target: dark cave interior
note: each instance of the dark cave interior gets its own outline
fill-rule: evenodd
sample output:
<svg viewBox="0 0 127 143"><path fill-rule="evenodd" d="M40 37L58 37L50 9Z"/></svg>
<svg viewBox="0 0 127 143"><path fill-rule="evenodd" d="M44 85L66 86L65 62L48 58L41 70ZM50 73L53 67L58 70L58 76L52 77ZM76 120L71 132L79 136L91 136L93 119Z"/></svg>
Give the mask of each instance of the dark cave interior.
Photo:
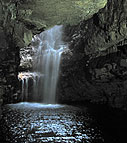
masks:
<svg viewBox="0 0 127 143"><path fill-rule="evenodd" d="M80 143L120 143L125 142L127 126L126 124L127 118L127 33L127 0L76 0L72 1L68 0L64 1L50 0L51 1L41 0L0 0L0 143L40 143L45 142ZM48 43L46 48L53 53L48 54L42 49L41 53L38 57L43 55L42 60L50 59L49 68L47 62L43 63L45 65L43 74L52 71L49 75L52 79L56 76L55 80L50 80L47 83L52 94L56 95L56 102L50 102L52 98L47 102L56 104L50 107L46 105L43 107L39 103L31 105L33 103L29 103L26 101L32 101L32 92L42 92L46 87L46 95L49 88L46 85L40 86L44 78L39 78L38 87L39 90L35 90L34 80L40 75L35 76L35 72L28 75L36 67L35 58L39 46L46 41ZM62 46L67 47L62 53L52 49L52 43L56 40L57 47L61 44ZM51 31L55 25L63 25L62 33L57 29L53 34ZM23 88L28 97L31 97L29 100L22 100L23 92ZM58 57L53 63L53 55ZM59 67L54 64L58 62L58 58L60 62ZM35 37L38 39L33 42L32 39ZM41 98L34 100L40 102ZM56 36L59 38L50 40ZM39 66L36 72L40 71ZM53 65L55 65L55 69L53 70ZM61 53L61 57L58 56ZM59 75L56 74L58 71ZM51 49L49 50L49 45Z"/></svg>

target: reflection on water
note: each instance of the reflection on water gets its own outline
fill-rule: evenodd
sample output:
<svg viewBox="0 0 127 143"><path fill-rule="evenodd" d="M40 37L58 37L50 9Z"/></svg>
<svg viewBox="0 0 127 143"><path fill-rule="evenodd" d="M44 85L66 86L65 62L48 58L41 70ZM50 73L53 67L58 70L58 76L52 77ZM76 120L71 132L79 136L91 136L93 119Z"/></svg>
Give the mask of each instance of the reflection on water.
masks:
<svg viewBox="0 0 127 143"><path fill-rule="evenodd" d="M6 105L4 108L2 121L1 126L2 124L2 133L4 140L5 140L11 143L47 143L45 142L54 143L79 143L77 142L86 143L101 143L103 142L103 138L100 131L96 125L91 117L85 112L80 109L81 108L71 106L63 105L44 105L36 103L20 103L18 104Z"/></svg>

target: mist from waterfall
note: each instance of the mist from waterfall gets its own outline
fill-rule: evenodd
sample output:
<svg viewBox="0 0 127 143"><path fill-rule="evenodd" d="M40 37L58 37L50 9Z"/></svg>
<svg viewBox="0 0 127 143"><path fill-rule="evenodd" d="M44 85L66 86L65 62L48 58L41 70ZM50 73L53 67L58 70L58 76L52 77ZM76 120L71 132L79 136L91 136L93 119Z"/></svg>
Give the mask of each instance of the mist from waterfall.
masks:
<svg viewBox="0 0 127 143"><path fill-rule="evenodd" d="M33 72L29 74L32 79L33 83L32 96L30 100L30 101L35 102L39 102L49 104L55 104L56 102L56 92L57 84L59 73L60 63L61 59L61 55L65 48L67 47L62 40L63 30L62 31L63 27L62 25L57 25L52 28L41 33L41 34L34 36L32 43L36 44L35 45L34 48L36 52L35 52L33 64ZM27 76L26 75L22 82L22 98L23 96L26 102L27 100L25 99L28 99L28 93L25 92L28 92L29 82L29 77Z"/></svg>

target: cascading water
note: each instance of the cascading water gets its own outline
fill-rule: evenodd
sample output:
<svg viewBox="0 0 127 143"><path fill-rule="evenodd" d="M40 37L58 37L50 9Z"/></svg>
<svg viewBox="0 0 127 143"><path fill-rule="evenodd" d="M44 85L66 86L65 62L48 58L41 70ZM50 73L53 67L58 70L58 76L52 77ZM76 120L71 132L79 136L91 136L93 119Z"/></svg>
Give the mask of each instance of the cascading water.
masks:
<svg viewBox="0 0 127 143"><path fill-rule="evenodd" d="M59 25L61 26L55 26L52 28L43 32L40 34L35 36L32 41L33 43L35 42L39 43L37 47L35 47L36 51L36 53L34 56L33 68L34 72L32 75L33 83L33 90L32 101L35 102L49 103L52 104L56 103L56 90L59 72L60 63L61 57L61 55L65 48L67 47L62 40L62 34L63 34L62 30L63 26ZM22 83L24 88L25 85L25 90L23 88L23 92L25 91L28 92L28 85L28 80L23 80ZM23 93L26 98L27 95L28 97L28 94L27 93Z"/></svg>

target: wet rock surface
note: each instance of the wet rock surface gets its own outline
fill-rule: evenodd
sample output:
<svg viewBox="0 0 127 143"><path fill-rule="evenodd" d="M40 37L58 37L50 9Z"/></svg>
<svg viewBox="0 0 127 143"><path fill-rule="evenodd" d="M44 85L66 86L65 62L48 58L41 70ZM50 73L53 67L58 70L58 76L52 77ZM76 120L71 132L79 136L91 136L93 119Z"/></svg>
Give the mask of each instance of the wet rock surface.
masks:
<svg viewBox="0 0 127 143"><path fill-rule="evenodd" d="M32 69L33 67L33 59L34 61L33 57L35 53L35 51L33 47L31 46L27 47L25 47L20 49L20 61L19 70L22 71L27 71L28 69L28 71Z"/></svg>
<svg viewBox="0 0 127 143"><path fill-rule="evenodd" d="M93 15L93 17L87 20L82 21L76 26L69 26L65 28L66 38L69 42L70 53L63 55L63 60L61 64L61 71L59 83L59 90L58 94L60 98L59 102L60 101L66 102L67 101L79 101L79 102L87 100L91 102L102 104L107 104L113 107L122 109L127 111L127 88L126 84L127 80L127 50L126 52L127 46L127 37L126 33L127 29L126 22L127 17L126 10L127 0L120 1L108 0L107 5L97 13Z"/></svg>
<svg viewBox="0 0 127 143"><path fill-rule="evenodd" d="M3 109L3 114L1 122L1 137L2 143L6 142L9 143L43 143L41 142L55 143L59 142L66 143L79 143L77 142L86 143L103 143L104 139L100 130L95 121L91 116L86 110L86 108L82 109L78 107L63 105L45 105L34 103L35 104L25 103L20 104L6 105ZM2 139L3 136L3 141Z"/></svg>
<svg viewBox="0 0 127 143"><path fill-rule="evenodd" d="M19 89L19 85L17 77L18 73L18 66L20 61L19 58L19 50L12 41L11 37L8 37L2 27L0 25L0 106L3 102L6 103L11 103L17 100L17 98L20 92ZM11 96L8 96L9 95Z"/></svg>

